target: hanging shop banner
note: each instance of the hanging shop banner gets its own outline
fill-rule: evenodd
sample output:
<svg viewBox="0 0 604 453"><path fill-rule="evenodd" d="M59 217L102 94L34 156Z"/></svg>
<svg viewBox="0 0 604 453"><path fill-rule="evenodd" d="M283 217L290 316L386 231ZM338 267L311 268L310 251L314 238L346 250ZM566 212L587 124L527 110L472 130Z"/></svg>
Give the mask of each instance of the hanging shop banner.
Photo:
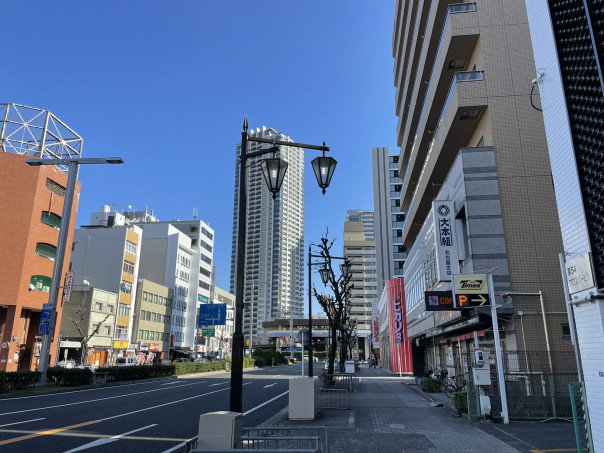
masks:
<svg viewBox="0 0 604 453"><path fill-rule="evenodd" d="M379 328L380 324L378 306L378 301L377 299L373 301L372 312L372 347L376 349L380 347L379 336Z"/></svg>
<svg viewBox="0 0 604 453"><path fill-rule="evenodd" d="M455 217L454 216L454 205L452 201L445 200L443 201L434 201L432 206L433 210L433 219L435 231L436 247L437 274L438 282L450 282L452 275L459 272L458 256L456 238L454 230Z"/></svg>
<svg viewBox="0 0 604 453"><path fill-rule="evenodd" d="M390 371L395 372L407 372L412 370L411 344L408 339L406 319L406 310L405 303L404 282L404 278L396 278L386 282L386 286L388 301L388 315L390 351Z"/></svg>

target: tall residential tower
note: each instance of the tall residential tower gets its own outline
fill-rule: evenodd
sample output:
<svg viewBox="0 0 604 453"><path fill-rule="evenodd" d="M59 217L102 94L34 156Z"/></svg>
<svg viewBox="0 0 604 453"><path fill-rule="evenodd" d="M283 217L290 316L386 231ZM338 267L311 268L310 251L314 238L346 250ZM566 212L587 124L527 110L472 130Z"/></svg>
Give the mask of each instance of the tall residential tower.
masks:
<svg viewBox="0 0 604 453"><path fill-rule="evenodd" d="M247 195L247 217L244 302L248 308L244 320L244 335L249 340L250 320L252 320L253 344L260 344L262 336L261 328L262 322L273 320L283 313L300 318L304 315L304 169L303 165L304 151L296 147L281 146L277 156L288 162L288 168L281 189L273 200L271 193L267 190L260 166L263 157L250 159ZM239 159L242 144L238 144L236 151L236 163L230 291L235 294L238 226L239 174ZM285 141L292 141L289 137L273 129L264 127L249 133L253 136ZM252 142L248 146L251 152L267 147L268 145Z"/></svg>

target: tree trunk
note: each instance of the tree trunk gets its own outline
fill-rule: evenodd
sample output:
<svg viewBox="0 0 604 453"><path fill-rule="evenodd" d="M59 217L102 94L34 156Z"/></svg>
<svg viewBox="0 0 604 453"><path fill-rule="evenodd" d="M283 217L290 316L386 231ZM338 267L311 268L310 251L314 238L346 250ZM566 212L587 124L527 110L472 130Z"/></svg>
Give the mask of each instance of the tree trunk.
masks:
<svg viewBox="0 0 604 453"><path fill-rule="evenodd" d="M334 365L337 348L337 334L338 330L336 326L331 326L331 344L329 352L328 374L334 374Z"/></svg>

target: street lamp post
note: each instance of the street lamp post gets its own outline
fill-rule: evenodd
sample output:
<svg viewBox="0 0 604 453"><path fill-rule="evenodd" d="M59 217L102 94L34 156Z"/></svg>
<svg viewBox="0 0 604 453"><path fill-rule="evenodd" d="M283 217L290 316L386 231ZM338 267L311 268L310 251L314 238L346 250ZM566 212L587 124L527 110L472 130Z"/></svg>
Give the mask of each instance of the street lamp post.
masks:
<svg viewBox="0 0 604 453"><path fill-rule="evenodd" d="M287 169L287 163L281 159L275 158L279 146L287 146L318 150L323 152L323 156L315 158L311 163L318 183L323 192L329 185L337 163L335 159L325 156L329 149L324 142L322 146L275 140L269 138L248 136L248 124L246 115L243 125L240 158L239 185L237 257L236 276L235 326L233 336L233 346L230 400L230 411L242 413L243 347L243 307L245 276L246 217L247 197L247 159L257 157L273 152L273 158L266 159L261 163L262 171L268 187L274 198L279 190ZM253 142L271 144L271 148L248 152L248 142Z"/></svg>
<svg viewBox="0 0 604 453"><path fill-rule="evenodd" d="M82 164L119 164L123 163L123 159L119 157L109 157L105 158L29 159L25 161L29 166L58 165L68 166L68 177L57 245L57 251L53 269L53 273L49 297L49 302L51 305L51 316L48 334L43 334L43 338L38 369L41 373L40 384L45 386L50 354L50 348L55 331L56 315L56 309L58 302L59 289L64 288L61 285L61 275L63 266L72 208L76 184L79 172L79 166Z"/></svg>
<svg viewBox="0 0 604 453"><path fill-rule="evenodd" d="M311 258L326 258L321 255L313 255L311 251L311 246L309 246L308 255L308 280L309 318L309 348L308 357L309 367L308 376L313 378L313 359L312 336L312 266L318 265L325 266L325 264L320 262L313 263ZM333 259L340 259L346 261L340 266L344 278L347 278L350 272L351 266L349 261L347 258L339 257L330 257ZM330 272L328 268L324 267L319 270L322 282L326 285L329 280Z"/></svg>

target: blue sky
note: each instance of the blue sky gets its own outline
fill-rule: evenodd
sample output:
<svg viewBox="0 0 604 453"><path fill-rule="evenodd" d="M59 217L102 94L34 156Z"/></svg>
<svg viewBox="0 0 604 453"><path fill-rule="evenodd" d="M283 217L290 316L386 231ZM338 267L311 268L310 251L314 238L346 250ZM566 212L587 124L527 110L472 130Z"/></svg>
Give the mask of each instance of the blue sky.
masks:
<svg viewBox="0 0 604 453"><path fill-rule="evenodd" d="M231 248L235 145L240 141L244 115L248 115L250 127L273 127L297 141L314 144L327 143L339 165L325 197L316 184L310 163L316 152L306 154L306 241L317 242L328 226L331 236L341 239L346 209L372 209L371 147L388 146L394 151L396 127L391 47L394 0L304 1L156 1L100 2L27 0L2 2L0 102L12 102L50 110L84 138L84 157L122 156L126 163L120 166L83 166L80 175L82 186L77 225L89 224L90 213L104 204L117 205L121 211L127 204L138 210L147 205L162 220L192 218L193 209L216 230L215 257L217 285L228 290Z"/></svg>

